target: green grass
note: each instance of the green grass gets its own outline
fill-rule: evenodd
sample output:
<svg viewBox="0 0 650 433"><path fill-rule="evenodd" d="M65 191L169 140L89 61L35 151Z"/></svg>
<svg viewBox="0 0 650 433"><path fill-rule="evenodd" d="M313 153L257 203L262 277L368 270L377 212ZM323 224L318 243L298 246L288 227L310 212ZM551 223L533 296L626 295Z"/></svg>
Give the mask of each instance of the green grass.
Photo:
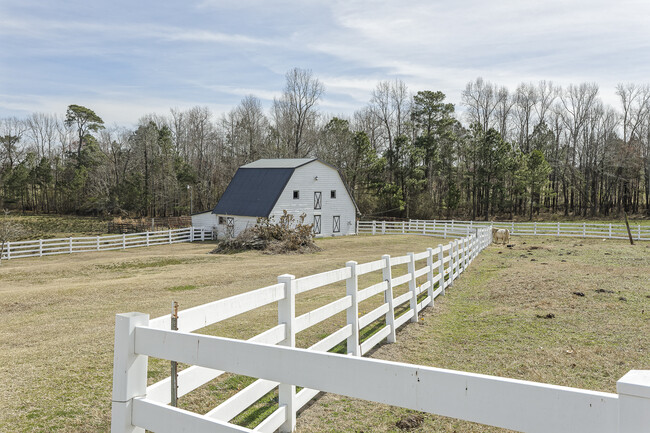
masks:
<svg viewBox="0 0 650 433"><path fill-rule="evenodd" d="M179 286L175 286L167 288L167 290L174 292L181 292L185 291L194 290L198 288L196 285L177 285Z"/></svg>

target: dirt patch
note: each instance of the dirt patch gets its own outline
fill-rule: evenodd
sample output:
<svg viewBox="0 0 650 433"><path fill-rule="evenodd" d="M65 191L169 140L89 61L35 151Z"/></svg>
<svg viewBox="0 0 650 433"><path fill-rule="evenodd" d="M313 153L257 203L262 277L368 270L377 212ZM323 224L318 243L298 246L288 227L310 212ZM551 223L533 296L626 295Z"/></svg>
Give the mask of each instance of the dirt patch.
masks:
<svg viewBox="0 0 650 433"><path fill-rule="evenodd" d="M405 431L409 431L417 428L421 425L424 420L424 416L421 414L409 414L402 418L396 422L396 426L401 430Z"/></svg>

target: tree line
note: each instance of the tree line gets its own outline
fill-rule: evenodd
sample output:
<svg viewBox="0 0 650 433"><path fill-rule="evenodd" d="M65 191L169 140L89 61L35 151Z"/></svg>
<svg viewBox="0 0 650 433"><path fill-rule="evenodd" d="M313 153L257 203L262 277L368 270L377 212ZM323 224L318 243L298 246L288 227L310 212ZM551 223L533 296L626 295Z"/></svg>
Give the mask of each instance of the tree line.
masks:
<svg viewBox="0 0 650 433"><path fill-rule="evenodd" d="M171 216L212 209L239 166L260 158L317 157L339 168L364 215L421 218L459 217L476 219L532 217L541 212L580 216L608 216L625 212L650 215L650 89L648 85L622 84L616 87L617 108L602 103L596 83L584 83L563 88L550 82L522 83L513 90L478 78L465 86L458 110L440 91L410 92L403 80L379 81L367 104L349 116L335 116L319 111L318 104L325 91L323 83L308 70L295 68L286 73L286 85L267 113L258 98L250 94L229 112L217 116L204 106L185 110L171 109L168 115L151 114L143 116L134 129L107 125L91 108L71 104L63 114L34 113L25 118L0 118L0 199L3 207L23 211L104 215Z"/></svg>

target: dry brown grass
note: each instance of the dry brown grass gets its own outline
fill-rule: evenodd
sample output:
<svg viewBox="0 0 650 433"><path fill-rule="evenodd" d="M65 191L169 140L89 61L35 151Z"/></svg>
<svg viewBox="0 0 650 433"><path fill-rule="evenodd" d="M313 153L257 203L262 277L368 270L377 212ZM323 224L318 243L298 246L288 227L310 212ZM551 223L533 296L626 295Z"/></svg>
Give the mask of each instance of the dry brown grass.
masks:
<svg viewBox="0 0 650 433"><path fill-rule="evenodd" d="M445 297L437 298L435 309L427 309L419 326L405 326L398 334L396 344L382 346L371 355L377 358L611 392L615 392L616 381L630 369L650 369L650 243L644 242L633 247L623 241L528 238L513 237L514 249L493 245L483 252ZM399 432L398 422L413 413L398 408L327 394L298 417L298 432ZM419 432L500 432L504 430L426 414L420 426L408 431ZM539 318L549 314L555 315L553 319Z"/></svg>
<svg viewBox="0 0 650 433"><path fill-rule="evenodd" d="M182 309L276 283L277 274L291 273L299 277L344 266L346 260L362 262L378 259L383 254L402 255L409 251L418 252L437 244L439 240L422 237L368 237L363 236L317 240L323 251L308 255L272 256L253 251L231 255L209 255L214 244L180 244L113 252L104 252L19 260L4 262L0 268L0 415L0 432L84 432L109 430L114 318L116 313L131 311L147 312L152 317L167 314L172 300L178 300ZM202 331L232 337L247 338L277 323L277 310L270 306L230 320ZM239 377L229 376L205 386L181 400L182 407L202 412L243 386L247 381ZM301 295L298 300L298 315L345 295L344 283ZM301 334L297 342L303 347L314 342L343 322L345 317L339 316ZM169 363L150 360L150 382L168 375ZM372 305L369 301L362 311L368 311Z"/></svg>

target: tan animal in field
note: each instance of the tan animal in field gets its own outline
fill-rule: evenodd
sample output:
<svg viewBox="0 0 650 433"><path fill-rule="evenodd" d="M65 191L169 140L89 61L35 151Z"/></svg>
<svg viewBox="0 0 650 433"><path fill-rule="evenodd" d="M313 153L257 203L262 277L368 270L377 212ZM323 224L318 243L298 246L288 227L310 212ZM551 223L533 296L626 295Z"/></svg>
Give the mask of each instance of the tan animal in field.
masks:
<svg viewBox="0 0 650 433"><path fill-rule="evenodd" d="M493 238L493 242L496 243L501 243L506 244L510 241L509 240L510 233L508 229L499 229L493 228L492 230Z"/></svg>

